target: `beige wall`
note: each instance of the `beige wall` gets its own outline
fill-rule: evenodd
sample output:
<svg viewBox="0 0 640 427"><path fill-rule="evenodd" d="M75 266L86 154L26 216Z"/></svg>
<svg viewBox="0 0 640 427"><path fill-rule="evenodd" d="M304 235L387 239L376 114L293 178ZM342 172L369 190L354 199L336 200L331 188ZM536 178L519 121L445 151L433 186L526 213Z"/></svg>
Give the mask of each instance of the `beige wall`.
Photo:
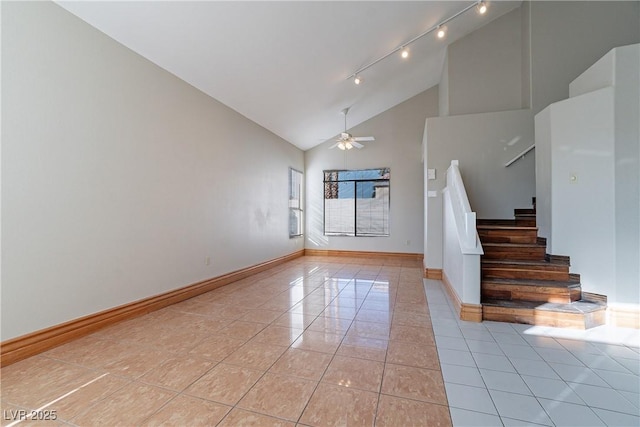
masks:
<svg viewBox="0 0 640 427"><path fill-rule="evenodd" d="M438 116L438 88L434 87L351 129L350 133L357 136L373 136L377 139L373 142L364 142L365 146L362 150L354 149L345 152L336 148L329 151L328 147L335 143L334 138L312 149L305 152L306 188L306 247L312 249L320 249L423 253L423 215L424 191L422 167L422 136L424 128L424 118ZM390 237L357 237L323 236L323 178L322 171L326 169L361 169L391 167L390 192ZM341 120L341 116L336 111L336 120Z"/></svg>
<svg viewBox="0 0 640 427"><path fill-rule="evenodd" d="M459 166L471 207L478 219L513 218L513 209L531 207L531 197L536 195L535 182L535 158L531 152L508 167L504 165L534 143L534 126L533 117L530 110L514 110L512 111L483 113L458 116L427 118L424 137L426 164L425 168L436 169L436 179L428 181L428 189L435 197L426 198L425 267L436 269L442 268L443 228L443 200L442 191L446 186L446 172L452 160L459 160Z"/></svg>
<svg viewBox="0 0 640 427"><path fill-rule="evenodd" d="M2 340L200 281L303 249L303 239L288 239L288 167L304 168L302 151L125 48L51 2L2 2Z"/></svg>
<svg viewBox="0 0 640 427"><path fill-rule="evenodd" d="M569 84L583 72L613 48L640 42L640 1L534 1L530 3L531 25L530 32L531 49L532 108L536 114L552 103L569 97Z"/></svg>
<svg viewBox="0 0 640 427"><path fill-rule="evenodd" d="M448 46L448 94L449 116L457 115L510 110L522 108L522 53L521 8L518 8L498 18L472 33Z"/></svg>

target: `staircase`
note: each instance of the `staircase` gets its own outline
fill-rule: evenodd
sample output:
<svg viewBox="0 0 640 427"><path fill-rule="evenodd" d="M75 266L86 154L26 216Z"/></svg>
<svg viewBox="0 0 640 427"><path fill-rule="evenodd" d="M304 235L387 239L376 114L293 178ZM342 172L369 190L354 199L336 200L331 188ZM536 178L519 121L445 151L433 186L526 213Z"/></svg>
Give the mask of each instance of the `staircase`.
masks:
<svg viewBox="0 0 640 427"><path fill-rule="evenodd" d="M579 329L586 329L605 324L606 297L592 294L582 294L579 275L569 272L569 257L546 254L546 239L537 236L536 213L534 209L515 209L515 220L477 220L477 229L484 251L481 262L482 273L481 290L481 300L483 308L483 320L488 320Z"/></svg>

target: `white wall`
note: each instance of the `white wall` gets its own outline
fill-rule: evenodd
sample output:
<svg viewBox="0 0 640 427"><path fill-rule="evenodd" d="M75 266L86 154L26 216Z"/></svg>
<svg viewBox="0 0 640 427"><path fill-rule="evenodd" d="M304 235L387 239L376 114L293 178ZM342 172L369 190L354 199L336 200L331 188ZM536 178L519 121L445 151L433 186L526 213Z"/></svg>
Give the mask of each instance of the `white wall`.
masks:
<svg viewBox="0 0 640 427"><path fill-rule="evenodd" d="M336 148L329 151L328 147L335 143L334 138L312 149L305 152L306 188L306 248L317 249L393 252L408 253L423 253L423 178L421 158L421 144L424 127L424 118L438 115L438 88L434 87L349 130L354 136L374 136L376 141L364 143L365 147L359 150L342 151ZM323 229L323 170L334 169L362 169L390 167L390 237L363 237L325 236ZM343 120L342 116L336 111L336 120Z"/></svg>
<svg viewBox="0 0 640 427"><path fill-rule="evenodd" d="M442 193L441 197L443 209L442 214L442 269L453 289L456 293L461 302L468 302L464 300L464 256L461 251L461 246L455 221L455 215L452 208L450 192L446 189Z"/></svg>
<svg viewBox="0 0 640 427"><path fill-rule="evenodd" d="M554 104L550 106L551 196L551 233L547 242L547 252L557 255L568 255L571 259L572 271L581 274L581 281L584 291L600 293L615 298L615 200L614 177L614 141L613 88L606 88ZM541 146L547 142L537 139Z"/></svg>
<svg viewBox="0 0 640 427"><path fill-rule="evenodd" d="M616 49L615 87L615 182L616 214L615 218L616 228L616 263L617 301L640 304L640 44Z"/></svg>
<svg viewBox="0 0 640 427"><path fill-rule="evenodd" d="M535 140L536 146L535 150L536 208L536 224L538 228L538 236L543 237L547 239L547 252L551 251L552 237L552 170L551 117L551 108L549 107L535 115Z"/></svg>
<svg viewBox="0 0 640 427"><path fill-rule="evenodd" d="M50 2L2 2L2 340L200 281L303 249L303 240L288 238L287 185L288 167L303 168L303 152L134 53Z"/></svg>
<svg viewBox="0 0 640 427"><path fill-rule="evenodd" d="M449 45L447 58L449 115L457 115L497 111L513 110L522 108L522 23L521 8L517 8L491 22L463 38Z"/></svg>
<svg viewBox="0 0 640 427"><path fill-rule="evenodd" d="M565 99L569 96L569 84L573 80L614 47L640 42L640 2L636 1L531 1L529 4L531 16L531 52L532 108L536 114L553 102Z"/></svg>
<svg viewBox="0 0 640 427"><path fill-rule="evenodd" d="M505 164L534 143L533 117L530 110L511 111L432 118L427 118L425 128L426 168L436 169L436 180L428 181L428 191L437 191L437 198L427 198L426 263L426 268L442 268L442 200L441 191L446 185L446 171L452 159L457 159L460 163L460 169L472 209L477 213L477 218L513 218L513 209L531 207L531 199L535 194L535 170L534 155L530 153L507 168Z"/></svg>
<svg viewBox="0 0 640 427"><path fill-rule="evenodd" d="M449 61L448 56L448 48L443 63L443 68L441 74L440 82L438 87L439 93L439 116L443 117L449 115L449 78L448 65Z"/></svg>
<svg viewBox="0 0 640 427"><path fill-rule="evenodd" d="M522 62L521 69L521 104L523 109L531 108L531 32L531 9L530 11L531 1L524 1L521 5L520 9L521 23L521 52L520 54Z"/></svg>
<svg viewBox="0 0 640 427"><path fill-rule="evenodd" d="M640 147L639 121L640 111L640 44L613 49L572 82L570 88L571 98L551 105L536 116L536 142L538 153L548 153L537 163L538 219L541 235L547 237L551 253L569 255L572 261L572 271L580 273L584 290L607 295L610 303L640 304L640 275L639 271L640 247L640 187L639 183Z"/></svg>

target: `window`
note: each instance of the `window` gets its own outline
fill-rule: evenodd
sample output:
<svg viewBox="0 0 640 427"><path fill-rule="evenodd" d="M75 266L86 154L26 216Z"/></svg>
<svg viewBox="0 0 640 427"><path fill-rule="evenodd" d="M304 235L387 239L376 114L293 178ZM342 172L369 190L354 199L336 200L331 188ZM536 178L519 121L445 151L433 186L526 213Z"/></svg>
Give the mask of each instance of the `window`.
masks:
<svg viewBox="0 0 640 427"><path fill-rule="evenodd" d="M289 237L295 237L303 235L302 228L303 220L302 197L302 180L303 176L302 172L296 170L290 167L289 172Z"/></svg>
<svg viewBox="0 0 640 427"><path fill-rule="evenodd" d="M330 170L324 171L324 235L361 236L389 236L390 174L390 168L381 168L377 169L355 170Z"/></svg>

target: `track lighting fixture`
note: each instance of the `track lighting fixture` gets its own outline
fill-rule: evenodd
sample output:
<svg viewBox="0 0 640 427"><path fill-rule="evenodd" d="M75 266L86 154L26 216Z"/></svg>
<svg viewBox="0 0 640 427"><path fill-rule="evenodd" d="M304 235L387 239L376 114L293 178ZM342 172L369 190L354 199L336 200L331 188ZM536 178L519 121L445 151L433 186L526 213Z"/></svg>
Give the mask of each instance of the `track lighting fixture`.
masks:
<svg viewBox="0 0 640 427"><path fill-rule="evenodd" d="M484 15L487 11L487 3L483 0L479 0L477 6L477 10L479 14Z"/></svg>
<svg viewBox="0 0 640 427"><path fill-rule="evenodd" d="M435 32L438 39L445 39L447 32L446 24L474 7L479 15L485 15L488 10L487 0L477 0L468 5L456 13L443 20L437 25L427 30L402 44L383 56L360 68L346 78L347 81L353 78L354 83L357 85L361 84L364 80L359 74L381 61L398 52L400 52L401 58L406 59L409 57L409 51L408 46L430 33Z"/></svg>

